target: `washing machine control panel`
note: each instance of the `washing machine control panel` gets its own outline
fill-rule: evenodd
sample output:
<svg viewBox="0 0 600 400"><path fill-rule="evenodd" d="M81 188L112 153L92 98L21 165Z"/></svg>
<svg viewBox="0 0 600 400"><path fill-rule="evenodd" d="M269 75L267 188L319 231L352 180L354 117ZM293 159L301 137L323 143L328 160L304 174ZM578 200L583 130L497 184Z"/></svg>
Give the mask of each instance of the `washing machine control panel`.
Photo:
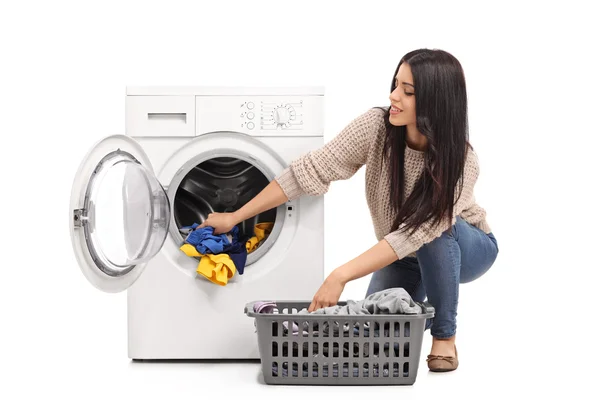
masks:
<svg viewBox="0 0 600 400"><path fill-rule="evenodd" d="M226 129L234 131L239 131L256 136L322 136L323 102L323 96L196 96L196 127L197 135Z"/></svg>
<svg viewBox="0 0 600 400"><path fill-rule="evenodd" d="M258 106L252 101L248 101L241 105L242 109L240 116L242 120L242 127L246 126L249 129L254 129L258 126L261 130L302 130L303 120L303 100L299 100L295 102L287 102L261 101Z"/></svg>

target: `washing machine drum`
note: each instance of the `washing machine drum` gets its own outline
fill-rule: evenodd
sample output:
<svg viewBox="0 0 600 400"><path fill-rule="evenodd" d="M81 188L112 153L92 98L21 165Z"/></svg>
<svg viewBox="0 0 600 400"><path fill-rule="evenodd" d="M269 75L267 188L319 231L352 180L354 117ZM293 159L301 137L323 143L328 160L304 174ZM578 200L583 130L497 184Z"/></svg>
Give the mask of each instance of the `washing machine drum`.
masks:
<svg viewBox="0 0 600 400"><path fill-rule="evenodd" d="M269 180L258 168L243 160L231 157L217 157L202 162L190 170L182 180L176 192L173 207L175 221L178 227L187 226L197 223L202 223L211 212L231 212L236 211L252 199L269 184ZM252 236L254 227L258 222L275 222L276 209L271 209L242 222L239 227L242 236Z"/></svg>

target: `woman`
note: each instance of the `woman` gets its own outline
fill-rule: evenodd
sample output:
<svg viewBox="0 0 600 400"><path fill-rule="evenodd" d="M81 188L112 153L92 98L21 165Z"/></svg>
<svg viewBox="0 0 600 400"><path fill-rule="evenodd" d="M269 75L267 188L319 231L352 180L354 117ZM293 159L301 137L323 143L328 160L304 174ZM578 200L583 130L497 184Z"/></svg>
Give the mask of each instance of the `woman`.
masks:
<svg viewBox="0 0 600 400"><path fill-rule="evenodd" d="M435 308L435 318L427 321L426 328L431 328L432 346L427 362L431 371L448 371L456 369L458 365L455 341L459 284L472 281L483 275L495 261L498 251L497 242L486 220L486 211L476 203L473 191L479 172L477 156L468 141L467 106L466 87L462 67L455 57L441 50L418 49L405 55L397 66L391 86L390 107L371 109L355 119L326 145L297 159L252 200L235 213L212 213L201 226L213 226L216 233L226 232L241 221L303 195L321 195L327 192L331 181L351 178L361 166L366 165L366 194L378 243L359 256L334 270L325 280L315 295L308 311L336 304L347 282L373 273L366 295L392 287L404 287L415 301L428 300Z"/></svg>

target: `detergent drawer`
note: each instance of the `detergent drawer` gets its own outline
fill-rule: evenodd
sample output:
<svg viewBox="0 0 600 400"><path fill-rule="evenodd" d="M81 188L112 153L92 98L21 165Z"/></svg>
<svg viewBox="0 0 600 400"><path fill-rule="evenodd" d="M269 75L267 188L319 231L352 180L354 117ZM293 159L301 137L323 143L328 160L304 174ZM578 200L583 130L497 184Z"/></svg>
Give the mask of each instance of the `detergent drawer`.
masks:
<svg viewBox="0 0 600 400"><path fill-rule="evenodd" d="M126 98L126 128L128 136L141 137L193 137L195 133L195 96L179 96L128 95Z"/></svg>

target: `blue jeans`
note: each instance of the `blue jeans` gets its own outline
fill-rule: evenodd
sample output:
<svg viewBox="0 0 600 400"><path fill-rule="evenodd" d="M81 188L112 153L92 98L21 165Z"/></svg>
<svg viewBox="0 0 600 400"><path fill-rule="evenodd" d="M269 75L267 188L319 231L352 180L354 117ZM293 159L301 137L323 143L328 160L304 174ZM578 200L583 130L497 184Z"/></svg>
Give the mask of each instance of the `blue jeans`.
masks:
<svg viewBox="0 0 600 400"><path fill-rule="evenodd" d="M428 301L435 309L434 318L427 320L425 329L431 328L431 335L436 338L448 338L455 335L459 288L459 283L471 282L486 273L494 262L498 253L497 241L492 232L488 234L458 217L449 234L445 232L440 236L416 251L416 257L405 257L373 273L367 292L367 296L375 292L394 287L403 287L415 301L423 302L426 295Z"/></svg>

